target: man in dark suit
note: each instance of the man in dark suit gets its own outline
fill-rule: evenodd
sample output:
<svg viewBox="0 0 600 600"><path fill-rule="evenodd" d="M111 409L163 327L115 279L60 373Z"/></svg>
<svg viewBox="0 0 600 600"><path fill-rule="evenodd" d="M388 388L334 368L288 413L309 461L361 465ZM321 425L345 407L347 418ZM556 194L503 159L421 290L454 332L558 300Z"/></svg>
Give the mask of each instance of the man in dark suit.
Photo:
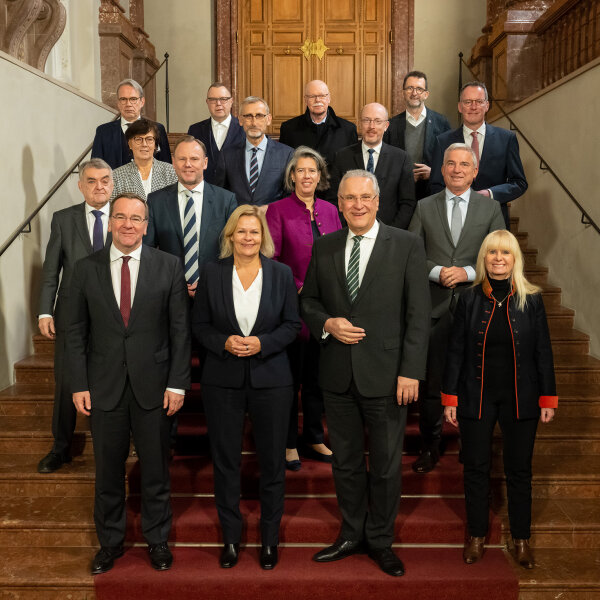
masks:
<svg viewBox="0 0 600 600"><path fill-rule="evenodd" d="M283 197L286 193L283 180L286 167L293 153L293 149L264 135L272 120L268 105L262 98L249 96L240 104L240 118L246 137L245 142L239 147L226 149L220 154L216 177L216 184L233 192L239 205L246 204L265 206Z"/></svg>
<svg viewBox="0 0 600 600"><path fill-rule="evenodd" d="M362 142L347 147L337 152L332 168L331 187L331 194L335 196L340 181L344 173L353 169L364 169L376 175L380 190L378 219L387 225L407 229L416 204L412 165L410 158L406 152L383 142L383 136L389 125L387 108L377 103L371 103L363 107L360 120L362 136ZM330 195L329 200L333 201Z"/></svg>
<svg viewBox="0 0 600 600"><path fill-rule="evenodd" d="M471 185L477 174L476 157L470 146L456 143L446 149L442 171L446 186L443 191L419 201L409 229L423 238L427 257L427 265L432 306L432 316L426 381L419 405L420 424L423 446L421 454L413 464L413 470L421 474L431 471L439 459L439 450L443 418L443 408L439 399L448 341L452 323L452 317L459 293L474 280L476 262L480 246L488 233L505 227L499 204L489 198L471 190Z"/></svg>
<svg viewBox="0 0 600 600"><path fill-rule="evenodd" d="M333 457L333 473L342 521L340 536L333 545L317 553L313 558L318 562L335 561L360 551L365 541L370 556L386 574L397 576L405 574L403 564L391 549L401 489L401 458L408 403L417 400L419 383L425 374L430 309L425 256L422 241L414 234L388 226L376 220L379 197L376 177L363 169L345 173L338 190L339 206L349 226L316 240L301 296L302 316L314 337L321 341L319 380L323 393ZM365 464L364 427L369 431L369 470Z"/></svg>
<svg viewBox="0 0 600 600"><path fill-rule="evenodd" d="M204 144L192 136L187 135L178 140L174 150L174 168L178 178L178 182L148 195L149 219L147 233L144 238L144 243L180 257L183 266L190 298L194 296L201 268L204 263L217 259L219 254L219 236L229 217L237 206L235 194L204 181L203 176L207 161Z"/></svg>
<svg viewBox="0 0 600 600"><path fill-rule="evenodd" d="M124 79L117 87L118 104L121 118L99 126L96 130L92 148L91 156L103 159L114 169L119 167L131 161L132 155L125 139L125 132L130 124L141 118L141 112L145 102L144 92L139 83L131 79ZM158 160L171 163L171 154L168 140L164 125L156 123L159 132L158 147L155 157Z"/></svg>
<svg viewBox="0 0 600 600"><path fill-rule="evenodd" d="M210 114L210 118L191 125L188 130L188 134L202 141L206 147L207 167L204 173L204 180L209 183L215 183L216 171L220 152L225 149L243 145L245 138L245 133L237 118L231 115L231 109L233 102L232 94L222 82L215 82L208 88L206 101Z"/></svg>
<svg viewBox="0 0 600 600"><path fill-rule="evenodd" d="M425 107L425 102L429 96L428 84L426 74L420 71L411 71L405 77L403 83L403 96L406 110L393 117L383 139L387 143L402 149L408 153L413 164L413 172L417 200L430 195L429 183L433 153L436 137L443 132L450 130L450 124L445 116Z"/></svg>
<svg viewBox="0 0 600 600"><path fill-rule="evenodd" d="M71 460L70 452L76 420L76 413L72 400L65 354L67 310L67 300L70 294L72 272L76 261L104 247L106 241L109 245L112 237L108 231L109 200L113 189L112 169L102 159L93 159L80 165L78 186L84 197L85 202L55 212L52 218L51 231L44 260L39 307L38 323L41 334L54 341L54 369L55 391L52 426L54 441L52 449L38 464L38 473L52 473Z"/></svg>
<svg viewBox="0 0 600 600"><path fill-rule="evenodd" d="M358 142L356 127L352 122L337 116L330 105L331 99L328 87L323 81L313 80L306 84L304 92L304 99L307 107L305 113L282 123L280 129L280 142L294 148L304 145L312 148L320 153L325 159L328 165L332 164L336 152L342 148Z"/></svg>
<svg viewBox="0 0 600 600"><path fill-rule="evenodd" d="M514 132L490 125L485 122L485 115L489 109L488 94L484 83L472 80L461 88L458 110L462 115L463 125L457 129L438 135L434 151L430 184L432 193L437 193L445 187L441 170L445 148L455 143L465 143L474 149L478 160L478 173L472 188L479 193L490 197L499 202L507 229L510 223L507 203L518 198L526 191L528 186L520 157L518 142Z"/></svg>
<svg viewBox="0 0 600 600"><path fill-rule="evenodd" d="M96 467L94 519L101 547L92 562L91 574L103 573L112 568L115 559L122 555L126 529L125 466L132 433L141 467L141 523L152 566L158 570L170 569L172 556L167 543L171 526L169 463L169 441L170 417L182 406L185 392L190 382L190 322L186 290L180 261L171 255L142 245L142 238L147 226L147 209L145 201L134 194L125 193L111 202L110 223L113 244L77 263L73 272L67 338L67 350L74 404L80 413L90 416Z"/></svg>

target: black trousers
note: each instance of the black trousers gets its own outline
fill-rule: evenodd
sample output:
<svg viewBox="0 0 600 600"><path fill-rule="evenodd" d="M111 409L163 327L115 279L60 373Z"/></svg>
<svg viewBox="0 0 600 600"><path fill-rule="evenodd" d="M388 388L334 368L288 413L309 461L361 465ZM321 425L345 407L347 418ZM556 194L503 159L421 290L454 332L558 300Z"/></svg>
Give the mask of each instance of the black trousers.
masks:
<svg viewBox="0 0 600 600"><path fill-rule="evenodd" d="M102 546L116 546L123 543L126 529L125 480L125 465L129 452L131 431L140 463L141 479L141 522L143 535L148 544L155 544L167 541L171 530L172 514L170 501L169 450L169 436L171 421L162 406L150 410L142 409L136 400L128 380L116 409L109 411L95 410L92 396L91 426L96 466L94 517L98 538Z"/></svg>
<svg viewBox="0 0 600 600"><path fill-rule="evenodd" d="M464 465L464 484L468 531L471 536L484 537L488 529L491 458L492 439L495 423L499 423L503 439L503 453L504 471L507 483L508 510L511 533L515 539L529 539L531 520L531 487L533 451L538 419L516 419L514 412L514 398L509 394L503 398L484 398L484 406L481 420L461 417L459 421Z"/></svg>
<svg viewBox="0 0 600 600"><path fill-rule="evenodd" d="M76 410L72 398L68 376L68 370L65 363L66 355L66 332L58 329L54 347L54 368L55 390L52 424L52 430L54 441L52 451L65 459L70 455L72 442L76 423Z"/></svg>
<svg viewBox="0 0 600 600"><path fill-rule="evenodd" d="M401 460L407 413L407 406L399 406L395 396L370 398L362 397L353 383L347 393L339 394L323 391L330 440L333 453L333 473L338 503L342 517L341 537L346 540L359 541L365 539L370 548L379 549L388 547L393 543L395 518L397 514L401 492ZM365 427L368 432L369 466L365 460Z"/></svg>
<svg viewBox="0 0 600 600"><path fill-rule="evenodd" d="M309 341L297 340L288 347L288 354L294 379L294 395L290 416L286 447L291 449L298 446L298 394L301 389L301 397L303 416L302 442L306 444L318 444L324 441L323 415L324 409L323 396L318 383L319 354L320 348L319 343L311 336Z"/></svg>
<svg viewBox="0 0 600 600"><path fill-rule="evenodd" d="M215 498L225 544L240 542L243 524L239 506L241 490L240 473L244 418L247 411L251 421L260 470L259 488L261 509L260 527L263 545L278 545L280 523L284 508L285 478L285 445L290 409L292 402L292 386L261 389L254 389L248 383L244 388L238 389L204 385L202 390L214 467Z"/></svg>

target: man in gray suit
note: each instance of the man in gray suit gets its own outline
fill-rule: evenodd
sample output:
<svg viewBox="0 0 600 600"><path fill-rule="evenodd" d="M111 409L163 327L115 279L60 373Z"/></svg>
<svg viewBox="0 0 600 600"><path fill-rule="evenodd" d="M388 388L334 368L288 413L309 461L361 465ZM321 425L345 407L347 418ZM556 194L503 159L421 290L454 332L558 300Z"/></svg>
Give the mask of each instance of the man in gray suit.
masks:
<svg viewBox="0 0 600 600"><path fill-rule="evenodd" d="M414 234L383 224L376 219L379 202L379 190L376 175L364 170L350 170L342 177L338 192L338 203L349 227L317 239L301 295L302 316L314 337L322 342L318 379L323 393L333 457L333 472L339 506L343 521L337 542L313 556L316 562L336 561L358 552L366 545L369 555L385 573L396 577L404 574L404 565L391 549L401 489L401 459L408 404L417 400L419 381L425 374L430 309L425 256L422 241ZM365 464L364 427L369 430L369 469Z"/></svg>
<svg viewBox="0 0 600 600"><path fill-rule="evenodd" d="M478 171L476 155L470 147L462 143L456 143L449 146L444 153L442 172L446 188L442 191L419 201L408 229L424 239L432 305L432 320L427 367L427 378L419 407L422 442L422 452L413 465L413 471L420 473L426 473L432 470L439 459L443 409L440 399L441 381L444 367L447 343L452 323L452 316L460 291L474 281L476 260L482 241L489 232L506 228L499 203L470 189Z"/></svg>
<svg viewBox="0 0 600 600"><path fill-rule="evenodd" d="M84 197L85 202L54 212L43 268L38 321L40 331L45 337L55 340L54 361L55 394L52 425L54 440L53 449L38 463L38 472L52 473L71 460L70 452L76 419L76 413L71 396L68 379L68 370L65 364L66 300L69 296L72 271L76 261L104 247L105 242L110 243L111 238L108 228L109 199L113 189L112 169L103 159L95 158L80 165L78 186Z"/></svg>

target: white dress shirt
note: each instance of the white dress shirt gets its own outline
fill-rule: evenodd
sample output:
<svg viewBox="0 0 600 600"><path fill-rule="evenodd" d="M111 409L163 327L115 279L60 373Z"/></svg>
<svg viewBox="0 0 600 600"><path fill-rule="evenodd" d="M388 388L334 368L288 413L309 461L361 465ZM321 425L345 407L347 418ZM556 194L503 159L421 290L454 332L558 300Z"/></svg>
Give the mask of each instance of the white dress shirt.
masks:
<svg viewBox="0 0 600 600"><path fill-rule="evenodd" d="M93 232L96 219L95 215L91 212L94 210L99 210L103 213L101 217L103 233L103 239L106 243L108 228L110 205L109 201L101 209L95 209L86 202L85 205L86 222L91 243L93 247Z"/></svg>
<svg viewBox="0 0 600 600"><path fill-rule="evenodd" d="M262 292L262 269L259 269L258 274L246 291L241 282L234 265L232 277L233 299L236 319L242 332L245 337L249 336L256 321Z"/></svg>
<svg viewBox="0 0 600 600"><path fill-rule="evenodd" d="M203 199L204 181L201 181L193 190L189 190L179 182L178 185L178 201L181 224L183 229L185 209L189 196L191 192L194 201L196 221L196 226L198 241L200 240L200 232L203 203Z"/></svg>
<svg viewBox="0 0 600 600"><path fill-rule="evenodd" d="M231 121L231 114L229 114L228 117L221 122L216 121L215 119L211 117L211 126L214 139L219 150L221 150L223 144L226 138Z"/></svg>
<svg viewBox="0 0 600 600"><path fill-rule="evenodd" d="M129 125L136 121L127 121L122 115L120 120L121 126L121 128L123 132L123 134L125 134L127 130ZM141 114L140 116L137 120L141 119Z"/></svg>
<svg viewBox="0 0 600 600"><path fill-rule="evenodd" d="M479 159L483 154L483 150L485 139L486 129L485 122L476 130L479 144ZM465 125L463 125L463 135L466 146L472 147L473 139L472 134L474 130L470 129Z"/></svg>
<svg viewBox="0 0 600 600"><path fill-rule="evenodd" d="M471 194L471 190L470 188L458 196L462 199L458 204L460 212L462 226L464 226ZM452 216L452 212L454 204L453 199L455 196L446 187L445 195L448 225L451 229ZM443 267L441 264L437 266L433 267L429 274L429 280L439 283L440 272ZM469 283L475 280L475 270L471 265L461 267L466 271Z"/></svg>
<svg viewBox="0 0 600 600"><path fill-rule="evenodd" d="M370 230L363 234L363 238L360 243L359 276L359 288L360 286L372 252L379 229L379 224L376 219L375 222ZM349 260L354 241L355 234L349 228L348 233L345 250L345 273L347 273Z"/></svg>
<svg viewBox="0 0 600 600"><path fill-rule="evenodd" d="M383 142L381 142L376 146L372 148L368 147L363 141L361 144L365 170L367 169L367 165L369 157L369 149L374 149L373 157L373 161L374 165L373 170L375 171L377 165ZM362 241L361 244L362 247Z"/></svg>
<svg viewBox="0 0 600 600"><path fill-rule="evenodd" d="M151 168L148 177L146 180L143 179L141 173L138 168L138 173L143 187L147 198L151 191L152 177L152 166Z"/></svg>
<svg viewBox="0 0 600 600"><path fill-rule="evenodd" d="M416 120L410 113L407 109L406 114L406 121L415 128L425 120L427 112L424 105L420 114Z"/></svg>

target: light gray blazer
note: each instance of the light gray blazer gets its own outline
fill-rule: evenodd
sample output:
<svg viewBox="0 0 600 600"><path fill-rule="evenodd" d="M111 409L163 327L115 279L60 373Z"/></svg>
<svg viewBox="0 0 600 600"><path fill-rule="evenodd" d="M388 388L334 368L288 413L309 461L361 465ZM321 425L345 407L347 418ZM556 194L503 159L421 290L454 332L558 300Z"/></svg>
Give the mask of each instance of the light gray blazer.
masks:
<svg viewBox="0 0 600 600"><path fill-rule="evenodd" d="M112 200L122 193L127 192L136 193L146 200L146 195L137 166L133 161L113 170L114 189L110 200ZM173 183L177 183L178 179L173 166L169 163L153 159L151 187L151 192L161 189Z"/></svg>

